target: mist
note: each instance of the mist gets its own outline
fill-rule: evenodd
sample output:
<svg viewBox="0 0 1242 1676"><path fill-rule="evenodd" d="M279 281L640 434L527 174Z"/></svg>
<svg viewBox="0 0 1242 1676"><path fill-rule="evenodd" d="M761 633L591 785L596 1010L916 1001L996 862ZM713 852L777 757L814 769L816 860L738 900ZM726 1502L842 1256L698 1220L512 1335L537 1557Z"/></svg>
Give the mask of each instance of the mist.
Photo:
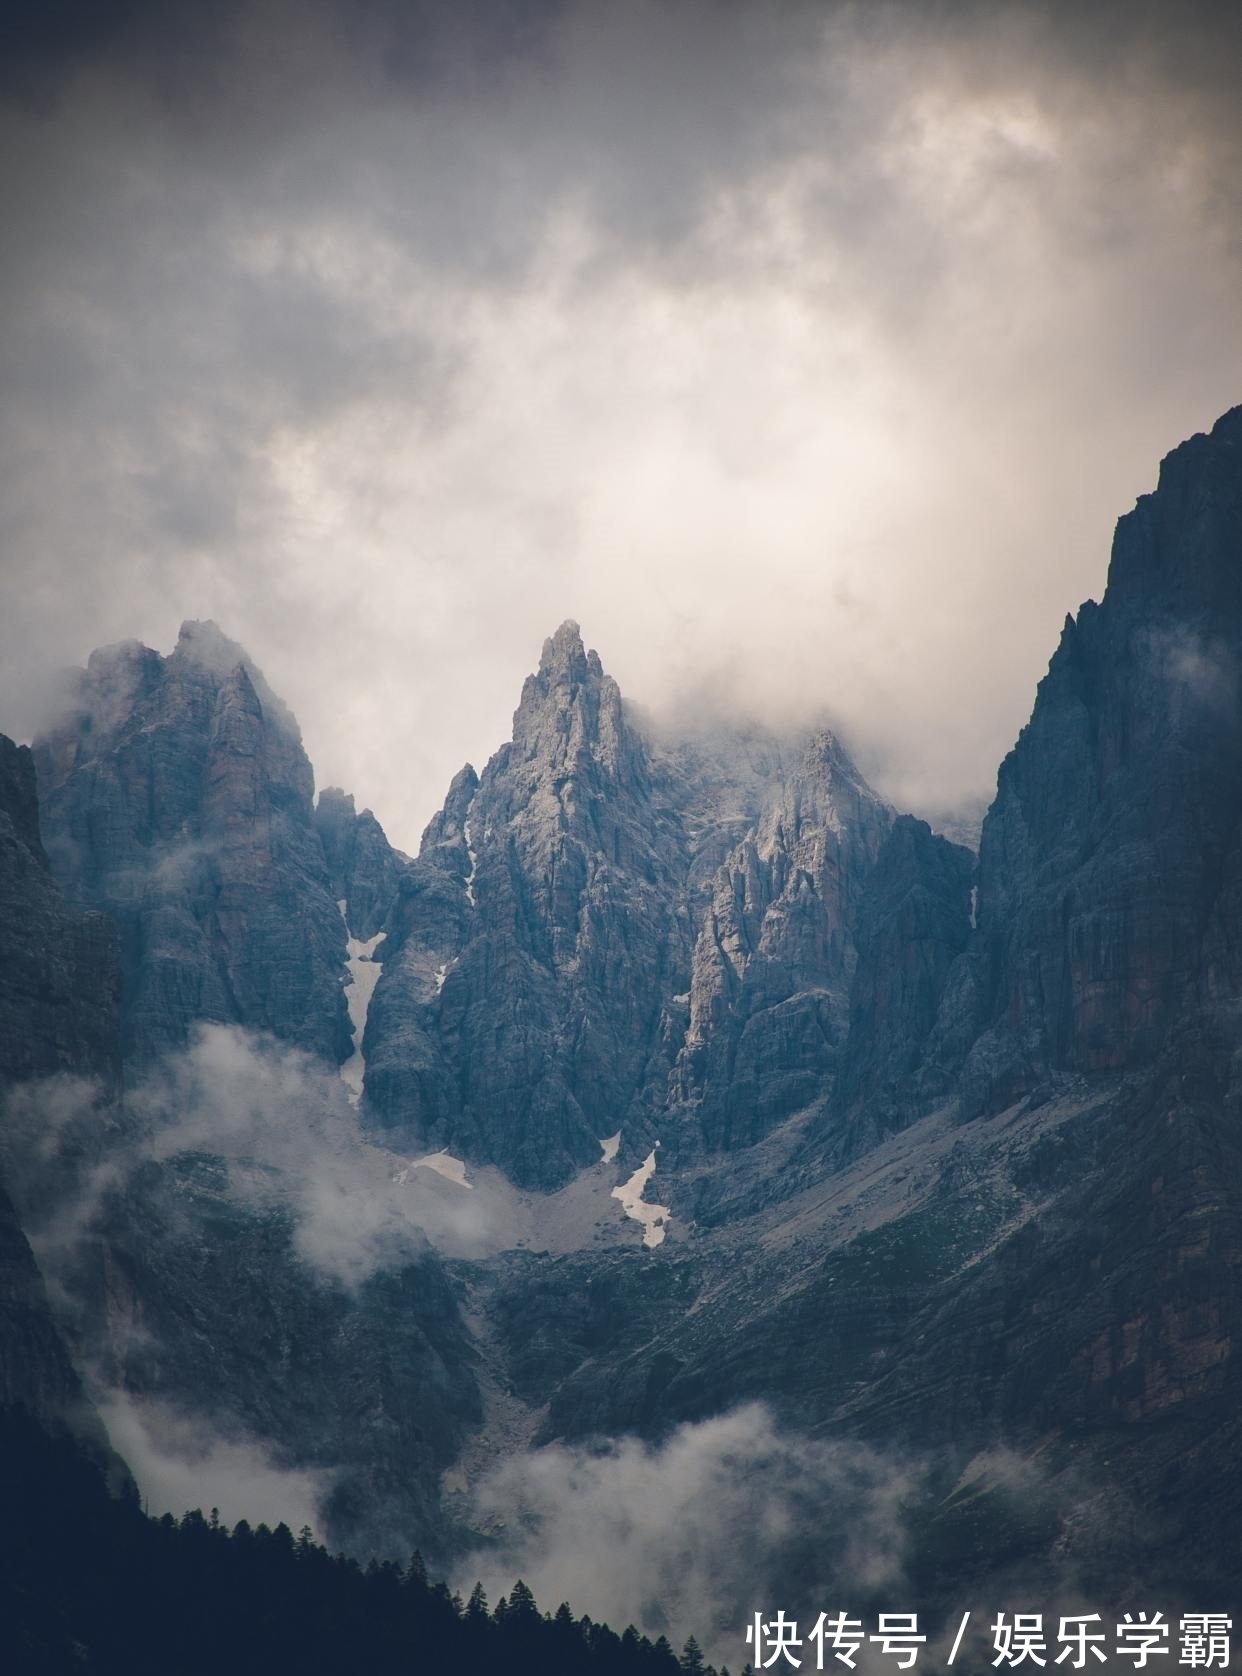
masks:
<svg viewBox="0 0 1242 1676"><path fill-rule="evenodd" d="M908 1502L920 1491L925 1472L884 1458L863 1445L818 1443L781 1431L764 1405L755 1404L698 1424L682 1426L662 1445L627 1437L595 1448L555 1445L507 1460L475 1491L473 1517L479 1528L496 1530L494 1546L472 1554L457 1568L456 1585L464 1595L479 1577L493 1602L521 1576L545 1611L568 1599L575 1610L622 1630L629 1622L653 1637L664 1633L677 1649L692 1632L711 1657L737 1668L747 1660L742 1627L756 1609L766 1617L797 1610L801 1599L821 1592L825 1599L890 1597L895 1607L904 1597ZM806 1531L832 1529L830 1548L808 1557Z"/></svg>
<svg viewBox="0 0 1242 1676"><path fill-rule="evenodd" d="M478 1256L505 1233L493 1223L500 1206L486 1185L466 1190L364 1136L344 1085L332 1068L286 1043L232 1026L203 1025L184 1051L170 1055L127 1092L124 1115L112 1111L89 1080L57 1077L12 1090L4 1107L5 1175L22 1207L43 1272L54 1285L82 1241L93 1238L95 1221L109 1196L122 1191L137 1172L195 1154L221 1160L227 1165L222 1190L229 1201L251 1212L276 1211L290 1216L294 1251L321 1279L355 1289L379 1270L401 1268L433 1244L456 1256Z"/></svg>
<svg viewBox="0 0 1242 1676"><path fill-rule="evenodd" d="M97 1405L112 1444L128 1464L148 1512L156 1518L168 1512L177 1518L190 1509L217 1510L223 1523L232 1525L245 1518L252 1526L264 1522L272 1528L283 1522L296 1534L305 1526L318 1530L318 1508L328 1489L328 1475L277 1466L270 1449L245 1436L222 1437L218 1417L209 1420L180 1412L168 1404L110 1388Z"/></svg>
<svg viewBox="0 0 1242 1676"><path fill-rule="evenodd" d="M1153 484L1158 458L1242 395L1242 229L1237 16L1226 8L1028 6L571 3L513 8L368 6L126 7L104 18L70 5L61 31L21 26L1 90L5 382L0 727L25 737L48 715L55 667L121 637L169 649L181 617L212 617L243 643L299 717L321 783L345 784L409 850L456 768L495 749L544 635L573 615L627 695L660 713L703 704L782 727L827 715L892 802L939 811L987 797L1069 609L1102 590L1113 519Z"/></svg>
<svg viewBox="0 0 1242 1676"><path fill-rule="evenodd" d="M926 1644L919 1661L945 1666L963 1613L969 1611L959 1668L991 1668L990 1626L998 1610L1041 1610L1053 1634L1059 1614L1113 1609L1091 1582L1102 1553L1134 1540L1137 1512L1124 1493L1065 1459L1054 1465L1035 1448L993 1447L965 1460L951 1448L880 1447L855 1437L812 1437L781 1422L765 1404L753 1403L710 1419L681 1425L661 1442L628 1437L593 1443L558 1443L507 1458L474 1488L470 1517L488 1541L460 1563L452 1579L463 1598L480 1579L492 1604L521 1577L546 1612L562 1601L621 1632L628 1623L679 1648L692 1633L710 1660L736 1670L756 1658L744 1635L756 1612L769 1622L781 1612L800 1623L802 1668L816 1668L811 1630L820 1611L860 1618L869 1637L879 1612L917 1612ZM857 1651L857 1670L891 1671L894 1659L868 1639Z"/></svg>

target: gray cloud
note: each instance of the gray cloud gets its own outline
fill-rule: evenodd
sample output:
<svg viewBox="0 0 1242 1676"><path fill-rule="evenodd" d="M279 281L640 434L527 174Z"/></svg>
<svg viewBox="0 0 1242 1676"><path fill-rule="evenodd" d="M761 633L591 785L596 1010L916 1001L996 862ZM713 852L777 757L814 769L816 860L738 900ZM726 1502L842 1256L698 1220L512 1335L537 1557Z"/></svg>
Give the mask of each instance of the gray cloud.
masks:
<svg viewBox="0 0 1242 1676"><path fill-rule="evenodd" d="M456 767L495 748L544 633L573 614L628 692L659 710L724 691L724 706L782 723L830 713L895 801L940 807L983 793L1026 712L1066 608L1102 587L1112 519L1152 482L1159 454L1237 400L1242 390L1239 23L1229 7L1023 5L580 4L163 8L59 9L14 40L1 115L5 388L0 726L24 735L47 709L50 667L130 634L166 649L182 616L212 616L244 643L297 713L322 781L350 785L409 849Z"/></svg>

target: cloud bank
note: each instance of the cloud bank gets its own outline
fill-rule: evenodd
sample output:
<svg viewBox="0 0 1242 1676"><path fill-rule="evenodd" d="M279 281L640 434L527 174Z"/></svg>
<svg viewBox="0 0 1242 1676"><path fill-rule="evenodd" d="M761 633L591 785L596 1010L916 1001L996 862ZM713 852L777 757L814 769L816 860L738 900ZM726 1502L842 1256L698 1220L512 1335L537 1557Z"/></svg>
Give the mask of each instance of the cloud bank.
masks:
<svg viewBox="0 0 1242 1676"><path fill-rule="evenodd" d="M53 1283L80 1240L92 1238L94 1221L109 1194L122 1191L139 1171L197 1153L226 1163L220 1190L227 1199L252 1211L276 1210L291 1216L295 1253L324 1279L354 1288L381 1269L399 1269L433 1244L457 1256L478 1255L495 1240L498 1209L487 1189L466 1191L367 1140L339 1075L298 1049L234 1026L204 1025L184 1052L172 1055L126 1095L126 1115L120 1122L88 1080L59 1077L13 1089L3 1109L5 1166L47 1278Z"/></svg>
<svg viewBox="0 0 1242 1676"><path fill-rule="evenodd" d="M481 1528L495 1531L495 1547L474 1553L458 1568L457 1586L466 1593L478 1576L493 1601L521 1576L547 1611L567 1598L576 1610L621 1629L630 1622L653 1637L664 1633L678 1649L690 1633L734 1669L746 1661L742 1627L755 1609L770 1617L813 1595L860 1599L887 1594L896 1610L905 1589L906 1504L920 1489L922 1475L857 1444L820 1444L780 1431L767 1409L757 1403L700 1424L682 1426L661 1446L627 1437L595 1449L557 1445L506 1460L476 1491L474 1515Z"/></svg>
<svg viewBox="0 0 1242 1676"><path fill-rule="evenodd" d="M664 711L700 698L777 723L830 715L897 803L939 807L985 792L1028 707L1065 610L1102 586L1112 520L1152 483L1158 456L1242 394L1242 133L1237 10L1215 6L811 4L799 0L419 5L84 6L17 19L0 90L3 328L1 725L21 736L39 725L52 666L129 635L167 649L183 616L213 616L248 648L298 714L322 782L351 786L409 849L456 767L495 748L543 636L571 614L634 698Z"/></svg>

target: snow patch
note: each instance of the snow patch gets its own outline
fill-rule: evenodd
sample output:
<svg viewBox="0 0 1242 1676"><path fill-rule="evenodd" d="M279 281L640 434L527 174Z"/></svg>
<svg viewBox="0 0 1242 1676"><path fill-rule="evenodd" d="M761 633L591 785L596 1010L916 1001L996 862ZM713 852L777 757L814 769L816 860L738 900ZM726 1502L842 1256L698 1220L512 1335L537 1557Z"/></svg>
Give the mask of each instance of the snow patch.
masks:
<svg viewBox="0 0 1242 1676"><path fill-rule="evenodd" d="M977 926L978 886L972 886L970 897L970 927L973 931Z"/></svg>
<svg viewBox="0 0 1242 1676"><path fill-rule="evenodd" d="M437 994L443 989L450 963L446 962L437 968L435 974L435 988Z"/></svg>
<svg viewBox="0 0 1242 1676"><path fill-rule="evenodd" d="M468 1190L472 1189L472 1183L466 1178L466 1167L462 1161L454 1157L444 1148L439 1151L413 1160L410 1167L431 1169L446 1179Z"/></svg>
<svg viewBox="0 0 1242 1676"><path fill-rule="evenodd" d="M599 1141L604 1162L614 1162L618 1152L621 1138L621 1131L618 1131L614 1136Z"/></svg>
<svg viewBox="0 0 1242 1676"><path fill-rule="evenodd" d="M361 1097L365 1072L365 1062L362 1045L369 1008L383 965L374 953L386 934L382 932L365 941L349 936L346 901L342 899L337 904L347 931L347 981L345 994L352 1030L353 1050L338 1071L347 1086L351 1103L356 1106Z"/></svg>
<svg viewBox="0 0 1242 1676"><path fill-rule="evenodd" d="M643 1163L624 1184L612 1190L612 1197L619 1200L626 1215L644 1225L643 1245L654 1250L664 1241L671 1212L670 1207L645 1203L643 1194L656 1169L656 1152L658 1141Z"/></svg>

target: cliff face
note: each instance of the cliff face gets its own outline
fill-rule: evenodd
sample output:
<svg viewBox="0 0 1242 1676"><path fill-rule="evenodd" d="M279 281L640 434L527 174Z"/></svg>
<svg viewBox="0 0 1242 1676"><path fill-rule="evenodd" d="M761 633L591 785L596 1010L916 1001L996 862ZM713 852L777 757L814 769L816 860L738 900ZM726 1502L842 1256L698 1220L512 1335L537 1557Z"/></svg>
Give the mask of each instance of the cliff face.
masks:
<svg viewBox="0 0 1242 1676"><path fill-rule="evenodd" d="M857 936L858 958L850 994L849 1026L842 1066L834 1088L834 1114L845 1125L845 1147L852 1154L908 1120L920 1100L919 1072L954 964L970 943L975 859L970 851L932 833L926 823L903 815L894 823L860 897Z"/></svg>
<svg viewBox="0 0 1242 1676"><path fill-rule="evenodd" d="M0 1123L4 1123L3 1102L15 1084L61 1072L100 1079L105 1089L115 1092L120 1075L119 1026L120 971L115 930L102 915L77 913L66 905L50 873L41 843L35 773L31 752L0 735L0 996ZM47 1427L70 1423L100 1449L103 1439L50 1309L42 1278L5 1186L0 1181L0 1406L21 1403ZM0 1133L0 1157L7 1156L9 1136Z"/></svg>
<svg viewBox="0 0 1242 1676"><path fill-rule="evenodd" d="M341 987L346 940L312 813L313 776L292 718L242 651L209 623L186 623L174 652L166 658L133 642L94 653L79 679L73 711L35 744L47 848L56 876L71 899L111 913L120 929L124 986L124 1043L127 1058L140 1065L185 1042L195 1021L235 1022L266 1030L337 1062L348 1053L349 1029Z"/></svg>
<svg viewBox="0 0 1242 1676"><path fill-rule="evenodd" d="M368 941L384 930L386 920L398 893L401 875L409 860L390 845L378 820L369 808L357 814L353 796L331 786L320 791L315 807L315 824L323 850L333 899L346 904L345 915L350 933L359 940Z"/></svg>
<svg viewBox="0 0 1242 1676"><path fill-rule="evenodd" d="M1027 726L1003 767L978 860L907 816L895 820L850 900L849 1024L810 1122L730 1135L726 1152L682 1156L663 1180L676 1208L702 1208L693 1230L677 1229L645 1273L591 1249L501 1279L492 1305L521 1391L539 1415L538 1442L639 1430L652 1438L755 1397L772 1404L792 1427L946 1462L950 1484L971 1455L1001 1446L1020 1452L1025 1488L955 1492L930 1511L918 1563L928 1599L960 1600L966 1579L1012 1564L1027 1590L1073 1591L1089 1576L1101 1599L1236 1593L1229 1560L1242 1524L1237 1412L1242 1388L1242 1288L1236 1256L1242 1195L1239 895L1242 800L1242 409L1165 460L1158 489L1119 524L1106 595L1069 622ZM746 967L765 946L764 917L781 897L763 863L790 850L771 843L784 768L776 764L717 867L701 868L687 900L706 904L694 955L703 1018L734 1042ZM739 1071L704 1030L675 1055L676 1077L703 1064L702 1112ZM790 936L789 968L812 993L826 943ZM772 1091L799 1063L786 1043L757 1083ZM683 829L690 831L692 771L682 775Z"/></svg>
<svg viewBox="0 0 1242 1676"><path fill-rule="evenodd" d="M709 1147L752 1143L781 1119L816 1100L828 1089L845 1041L859 902L891 819L833 736L821 733L809 742L795 771L772 786L759 820L717 870L692 954L688 1026L672 1073L672 1105L696 1111Z"/></svg>
<svg viewBox="0 0 1242 1676"><path fill-rule="evenodd" d="M5 951L0 967L0 1082L8 1083L65 1071L99 1075L114 1089L120 1080L119 1039L120 977L116 929L104 914L75 912L67 906L51 874L41 840L35 770L32 752L0 735L0 945Z"/></svg>
<svg viewBox="0 0 1242 1676"><path fill-rule="evenodd" d="M501 748L478 779L469 768L454 781L443 809L426 830L417 863L402 880L402 899L368 1024L366 1096L385 1127L431 1146L451 1145L471 1160L497 1163L524 1186L552 1188L600 1157L600 1141L626 1123L640 1099L659 1035L662 1003L684 966L685 914L678 911L681 840L676 819L653 800L647 749L623 715L619 691L570 623L545 644L538 672L526 681L510 744Z"/></svg>
<svg viewBox="0 0 1242 1676"><path fill-rule="evenodd" d="M966 1109L995 1108L1053 1071L1107 1072L1151 1062L1179 1018L1239 995L1242 961L1236 930L1242 893L1242 713L1238 704L1242 649L1242 408L1165 458L1156 490L1118 523L1106 594L1068 621L1026 728L1000 770L996 799L983 825L979 862L978 932L973 953L954 984L940 1060L947 1067L967 1049L962 1091Z"/></svg>
<svg viewBox="0 0 1242 1676"><path fill-rule="evenodd" d="M620 1130L640 1157L667 1122L681 1145L690 1132L711 1151L750 1143L828 1087L845 1032L857 901L891 818L830 734L817 735L793 759L772 742L717 744L654 745L629 722L617 688L571 623L546 643L539 669L525 684L512 736L479 777L465 768L424 836L418 860L403 877L367 1034L367 1102L385 1128L429 1147L450 1146L474 1161L497 1163L526 1187L554 1188L600 1157L600 1143Z"/></svg>
<svg viewBox="0 0 1242 1676"><path fill-rule="evenodd" d="M66 773L51 805L62 822L60 851L126 927L137 995L129 1013L133 1110L64 1101L75 1113L65 1155L49 1161L35 1088L29 1121L0 1136L0 1157L12 1157L29 1226L43 1234L60 1305L57 1320L17 1210L0 1182L0 1406L20 1402L50 1430L67 1424L117 1470L74 1363L91 1367L96 1382L196 1417L203 1434L256 1437L283 1463L325 1473L324 1527L358 1551L402 1552L412 1539L431 1551L445 1540L438 1481L479 1408L457 1296L427 1245L405 1264L351 1288L307 1265L272 1171L270 1203L254 1208L221 1159L197 1151L158 1162L148 1156L149 1096L142 1091L142 1051L174 1046L212 1015L204 995L236 996L249 970L252 1012L277 1033L268 1005L297 993L273 970L297 948L318 957L340 943L337 967L310 973L307 994L322 1011L298 1032L292 1013L277 1013L287 1036L323 1045L340 1005L346 937L310 813L310 773L281 710L239 663L226 671L189 661L184 646L169 661L135 647L91 660L89 703L73 724L42 743ZM33 754L0 737L0 1092L61 1071L97 1082L108 1098L121 1088L121 945L112 915L67 907L42 848ZM332 880L356 918L378 913L386 870L399 865L372 819L328 799ZM161 927L181 926L181 984L163 983ZM79 1232L71 1243L54 1236L57 1216L67 1210ZM276 909L296 918L284 943L275 938ZM101 1195L91 1184L98 1164L115 1185ZM175 1104L161 1118L173 1127L185 1115Z"/></svg>

